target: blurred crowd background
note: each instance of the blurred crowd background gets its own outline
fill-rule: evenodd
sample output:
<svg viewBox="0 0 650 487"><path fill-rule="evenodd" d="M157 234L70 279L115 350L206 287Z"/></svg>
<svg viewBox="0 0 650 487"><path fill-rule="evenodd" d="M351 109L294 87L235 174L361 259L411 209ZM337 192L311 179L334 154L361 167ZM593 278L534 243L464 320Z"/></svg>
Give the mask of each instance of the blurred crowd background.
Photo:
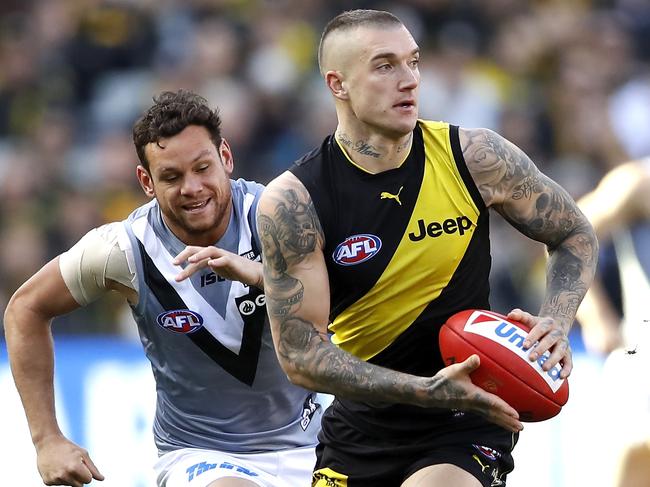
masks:
<svg viewBox="0 0 650 487"><path fill-rule="evenodd" d="M0 310L17 287L45 262L75 243L89 228L123 218L145 199L134 176L137 159L131 140L131 125L158 91L182 88L198 91L222 111L224 134L234 149L237 176L266 183L335 128L333 104L317 70L316 54L320 33L328 19L348 8L376 8L392 11L405 22L422 48L420 116L466 126L493 128L525 150L542 170L562 184L576 199L592 188L605 171L626 160L650 154L650 3L643 0L594 1L581 0L405 0L401 2L300 0L2 0L0 8ZM495 219L493 226L493 309L504 312L516 306L536 311L542 291L544 248ZM58 320L54 333L103 333L129 335L136 331L122 305L107 299Z"/></svg>

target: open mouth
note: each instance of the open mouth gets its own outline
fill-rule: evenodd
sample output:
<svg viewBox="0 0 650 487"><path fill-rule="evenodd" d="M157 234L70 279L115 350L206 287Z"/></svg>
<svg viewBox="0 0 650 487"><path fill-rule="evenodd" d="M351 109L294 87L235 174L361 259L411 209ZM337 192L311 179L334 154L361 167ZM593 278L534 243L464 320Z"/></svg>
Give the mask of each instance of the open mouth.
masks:
<svg viewBox="0 0 650 487"><path fill-rule="evenodd" d="M405 100L407 101L403 101L394 105L395 108L406 109L414 108L415 104L414 102L410 100Z"/></svg>
<svg viewBox="0 0 650 487"><path fill-rule="evenodd" d="M211 199L209 199L199 202L195 202L188 204L183 205L182 208L186 211L192 213L200 212L200 211L206 207L210 200Z"/></svg>

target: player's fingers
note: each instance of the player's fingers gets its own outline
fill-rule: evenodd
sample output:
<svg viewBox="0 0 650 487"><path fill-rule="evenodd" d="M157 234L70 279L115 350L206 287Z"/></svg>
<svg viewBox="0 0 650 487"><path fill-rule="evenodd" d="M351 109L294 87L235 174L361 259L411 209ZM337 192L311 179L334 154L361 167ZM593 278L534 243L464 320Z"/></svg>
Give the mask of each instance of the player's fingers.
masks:
<svg viewBox="0 0 650 487"><path fill-rule="evenodd" d="M514 308L508 313L507 318L516 321L522 322L526 324L530 324L530 321L534 318L533 315L518 308Z"/></svg>
<svg viewBox="0 0 650 487"><path fill-rule="evenodd" d="M483 391L486 397L487 410L481 412L489 419L489 420L513 432L518 432L523 429L523 425L519 420L519 413L505 401L496 395Z"/></svg>
<svg viewBox="0 0 650 487"><path fill-rule="evenodd" d="M551 350L557 343L557 339L547 334L540 340L537 343L529 352L528 356L530 361L534 361L538 359L547 351Z"/></svg>
<svg viewBox="0 0 650 487"><path fill-rule="evenodd" d="M553 320L549 318L538 318L534 324L530 325L531 328L524 341L523 348L526 350L533 346L534 344L538 343L536 348L545 347L542 351L538 350L537 353L539 355L549 348L555 341L547 340L542 343L542 342L553 328Z"/></svg>
<svg viewBox="0 0 650 487"><path fill-rule="evenodd" d="M502 398L475 385L471 384L466 392L466 398L470 408L488 417L497 417L505 415L518 420L519 416L518 412ZM478 355L474 354L465 361L455 365L467 368L470 362L481 363Z"/></svg>
<svg viewBox="0 0 650 487"><path fill-rule="evenodd" d="M203 259L205 260L199 262L190 264L187 266L175 276L175 281L179 282L186 279L199 270L207 266L208 259Z"/></svg>
<svg viewBox="0 0 650 487"><path fill-rule="evenodd" d="M536 360L546 352L547 350L550 351L553 359L549 364L549 368L553 366L561 360L569 346L568 336L558 327L552 327L552 321L549 326L546 322L542 322L539 326L545 333L529 354L529 358L532 360Z"/></svg>
<svg viewBox="0 0 650 487"><path fill-rule="evenodd" d="M513 433L517 433L523 430L523 424L518 420L509 415L497 415L492 418L490 418L494 423Z"/></svg>
<svg viewBox="0 0 650 487"><path fill-rule="evenodd" d="M60 477L55 480L49 481L44 481L44 484L48 486L55 486L64 485L72 487L83 487L83 482L70 478Z"/></svg>
<svg viewBox="0 0 650 487"><path fill-rule="evenodd" d="M508 313L507 318L514 321L521 323L527 326L531 331L524 342L524 349L528 349L538 340L541 335L541 331L534 331L538 322L538 318L529 313L517 308L515 308ZM530 333L533 333L532 337Z"/></svg>
<svg viewBox="0 0 650 487"><path fill-rule="evenodd" d="M469 374L475 370L480 366L480 359L477 354L473 354L464 361L459 364L463 369L465 373Z"/></svg>
<svg viewBox="0 0 650 487"><path fill-rule="evenodd" d="M179 265L185 262L191 256L200 251L204 247L192 246L186 246L184 250L183 250L173 259L172 263L175 265Z"/></svg>
<svg viewBox="0 0 650 487"><path fill-rule="evenodd" d="M559 363L564 359L567 354L571 354L570 353L569 343L565 336L560 336L555 342L555 343L549 346L548 349L550 353L548 357L542 365L542 370L548 371ZM545 351L538 354L540 357Z"/></svg>
<svg viewBox="0 0 650 487"><path fill-rule="evenodd" d="M93 479L92 475L88 469L84 466L84 472L79 471L73 473L75 485L77 485L76 482L81 487L85 485L90 483Z"/></svg>
<svg viewBox="0 0 650 487"><path fill-rule="evenodd" d="M519 413L503 399L496 395L491 393L485 392L488 396L489 401L491 410L500 412L511 418L519 419Z"/></svg>
<svg viewBox="0 0 650 487"><path fill-rule="evenodd" d="M95 480L103 481L106 478L100 472L90 457L86 454L83 458L83 461L86 466Z"/></svg>
<svg viewBox="0 0 650 487"><path fill-rule="evenodd" d="M93 475L86 462L86 460L83 455L88 455L85 452L80 459L78 464L74 468L70 470L70 476L73 481L81 483L78 485L82 486L91 482L93 478Z"/></svg>
<svg viewBox="0 0 650 487"><path fill-rule="evenodd" d="M494 423L510 431L515 433L519 432L523 430L523 424L516 418L510 415L500 412L489 416L488 415L488 419Z"/></svg>
<svg viewBox="0 0 650 487"><path fill-rule="evenodd" d="M224 255L225 251L216 247L213 246L204 248L199 251L188 257L188 262L192 263L210 259L217 258Z"/></svg>
<svg viewBox="0 0 650 487"><path fill-rule="evenodd" d="M222 256L208 259L207 264L212 270L217 271L228 267L231 263L231 259L228 256L224 255Z"/></svg>
<svg viewBox="0 0 650 487"><path fill-rule="evenodd" d="M571 373L573 368L572 355L569 350L567 354L565 356L562 361L563 366L561 372L560 371L560 376L562 379L566 379Z"/></svg>

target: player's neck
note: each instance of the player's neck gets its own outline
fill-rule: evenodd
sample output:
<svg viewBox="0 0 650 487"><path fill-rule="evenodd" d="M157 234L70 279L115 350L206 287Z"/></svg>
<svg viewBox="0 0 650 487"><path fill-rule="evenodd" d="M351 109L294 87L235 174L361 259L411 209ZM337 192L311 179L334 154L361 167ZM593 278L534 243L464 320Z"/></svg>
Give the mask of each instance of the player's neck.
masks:
<svg viewBox="0 0 650 487"><path fill-rule="evenodd" d="M404 162L410 150L412 141L412 131L398 138L394 138L364 130L358 130L340 123L335 133L336 139L349 158L357 165L371 173L378 173L398 167Z"/></svg>

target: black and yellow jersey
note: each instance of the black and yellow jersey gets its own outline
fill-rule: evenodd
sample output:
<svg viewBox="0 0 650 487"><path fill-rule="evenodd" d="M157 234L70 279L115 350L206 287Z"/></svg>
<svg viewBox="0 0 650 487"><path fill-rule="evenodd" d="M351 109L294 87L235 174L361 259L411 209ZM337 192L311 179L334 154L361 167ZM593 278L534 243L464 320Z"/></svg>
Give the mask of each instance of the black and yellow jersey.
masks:
<svg viewBox="0 0 650 487"><path fill-rule="evenodd" d="M354 163L333 135L326 138L322 146L294 164L290 170L309 191L325 235L324 252L328 270L331 295L330 331L336 345L362 359L394 369L419 375L432 375L443 366L438 349L439 326L453 313L468 308L488 309L490 254L487 210L462 157L457 127L441 122L419 121L415 129L411 150L399 167L373 175Z"/></svg>

